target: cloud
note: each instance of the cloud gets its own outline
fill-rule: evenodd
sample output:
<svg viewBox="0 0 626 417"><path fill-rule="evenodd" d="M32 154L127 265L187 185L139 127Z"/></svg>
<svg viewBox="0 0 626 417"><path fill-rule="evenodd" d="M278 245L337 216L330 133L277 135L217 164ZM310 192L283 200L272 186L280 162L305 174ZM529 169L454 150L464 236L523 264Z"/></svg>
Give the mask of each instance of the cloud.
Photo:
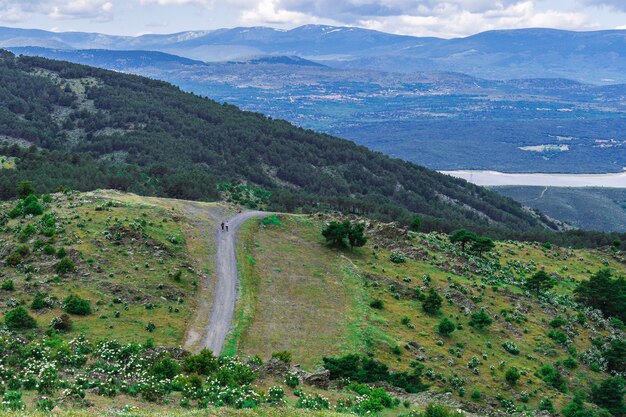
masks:
<svg viewBox="0 0 626 417"><path fill-rule="evenodd" d="M106 20L111 17L113 10L113 5L112 1L106 0L43 0L39 1L35 0L0 0L0 21L16 23L25 21L31 18L35 14L41 14L54 19L87 19Z"/></svg>
<svg viewBox="0 0 626 417"><path fill-rule="evenodd" d="M626 11L626 2L623 0L582 0L583 4L590 6L609 7L619 11Z"/></svg>
<svg viewBox="0 0 626 417"><path fill-rule="evenodd" d="M241 15L241 21L245 24L285 24L298 25L306 23L317 23L317 17L301 11L288 10L280 7L278 0L261 0L256 7L249 10L245 10Z"/></svg>
<svg viewBox="0 0 626 417"><path fill-rule="evenodd" d="M533 0L343 0L262 0L257 8L242 12L242 20L247 24L257 24L290 22L294 24L313 19L319 21L332 20L344 24L361 26L387 32L420 36L434 36L449 37L464 36L487 30L509 28L536 27L556 27L564 29L591 28L587 14L580 12L572 12L556 10L538 10ZM264 4L265 13L260 12L260 4Z"/></svg>

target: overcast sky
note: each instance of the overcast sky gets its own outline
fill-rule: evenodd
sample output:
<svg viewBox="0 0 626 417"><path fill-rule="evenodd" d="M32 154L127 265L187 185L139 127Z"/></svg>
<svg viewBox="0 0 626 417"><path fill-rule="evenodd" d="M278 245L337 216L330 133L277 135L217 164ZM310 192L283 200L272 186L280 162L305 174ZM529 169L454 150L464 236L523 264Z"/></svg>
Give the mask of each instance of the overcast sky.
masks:
<svg viewBox="0 0 626 417"><path fill-rule="evenodd" d="M0 0L0 25L61 31L88 31L112 34L135 35L149 33L170 33L191 30L202 30L240 26L269 26L281 28L290 28L308 23L359 26L394 33L421 36L455 37L468 35L487 30L529 27L547 27L576 30L626 29L626 0L365 0Z"/></svg>

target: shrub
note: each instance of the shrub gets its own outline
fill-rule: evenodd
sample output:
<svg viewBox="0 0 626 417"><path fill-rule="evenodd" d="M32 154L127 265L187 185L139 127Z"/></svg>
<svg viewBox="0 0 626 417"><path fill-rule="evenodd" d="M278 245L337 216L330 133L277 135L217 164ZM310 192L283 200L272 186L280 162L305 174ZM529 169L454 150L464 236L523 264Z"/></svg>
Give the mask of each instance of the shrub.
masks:
<svg viewBox="0 0 626 417"><path fill-rule="evenodd" d="M406 260L405 256L402 253L394 252L390 254L390 261L394 263L404 263Z"/></svg>
<svg viewBox="0 0 626 417"><path fill-rule="evenodd" d="M33 310L42 310L42 309L50 307L50 306L47 300L47 296L46 294L41 292L37 292L34 297L30 308Z"/></svg>
<svg viewBox="0 0 626 417"><path fill-rule="evenodd" d="M67 252L65 248L63 247L60 247L56 253L57 258L61 259L67 256Z"/></svg>
<svg viewBox="0 0 626 417"><path fill-rule="evenodd" d="M565 320L560 316L558 316L549 322L549 325L554 328L558 328L564 325L565 324Z"/></svg>
<svg viewBox="0 0 626 417"><path fill-rule="evenodd" d="M422 307L424 311L430 314L434 314L438 313L442 305L442 299L436 291L432 288L430 288L428 294L425 298L422 303Z"/></svg>
<svg viewBox="0 0 626 417"><path fill-rule="evenodd" d="M514 367L512 367L507 370L505 374L505 378L508 383L515 386L520 377L520 373L518 369Z"/></svg>
<svg viewBox="0 0 626 417"><path fill-rule="evenodd" d="M320 410L329 409L330 405L328 399L317 394L313 395L309 395L303 394L298 399L296 406L298 408L314 410Z"/></svg>
<svg viewBox="0 0 626 417"><path fill-rule="evenodd" d="M25 405L22 399L22 392L18 391L7 391L2 398L2 402L0 406L0 409L6 409L14 411L25 410Z"/></svg>
<svg viewBox="0 0 626 417"><path fill-rule="evenodd" d="M566 381L560 373L556 369L549 365L544 365L538 370L537 376L549 385L558 390L564 393L568 390Z"/></svg>
<svg viewBox="0 0 626 417"><path fill-rule="evenodd" d="M35 328L37 325L35 319L28 314L27 310L20 306L14 309L9 311L5 316L5 323L8 328L14 330L25 330Z"/></svg>
<svg viewBox="0 0 626 417"><path fill-rule="evenodd" d="M471 313L471 319L470 317L469 325L478 329L482 329L487 327L491 325L493 321L491 317L486 313L484 309L482 309L478 312Z"/></svg>
<svg viewBox="0 0 626 417"><path fill-rule="evenodd" d="M552 400L548 398L544 398L539 402L537 410L542 411L547 411L551 414L557 414L557 413L554 407Z"/></svg>
<svg viewBox="0 0 626 417"><path fill-rule="evenodd" d="M196 373L200 375L209 375L217 370L218 366L218 362L217 359L211 351L207 349L202 349L199 354L195 355L190 355L184 358L183 363L183 368L186 372L191 373Z"/></svg>
<svg viewBox="0 0 626 417"><path fill-rule="evenodd" d="M337 222L332 222L321 232L329 245L340 248L364 246L368 239L364 235L365 228L363 224L358 224L354 225L349 221L347 220L341 223Z"/></svg>
<svg viewBox="0 0 626 417"><path fill-rule="evenodd" d="M30 215L37 216L43 214L43 207L39 202L36 196L31 194L23 200L22 204L22 208L21 210L23 215Z"/></svg>
<svg viewBox="0 0 626 417"><path fill-rule="evenodd" d="M414 217L409 226L410 230L417 232L420 228L422 222L420 217Z"/></svg>
<svg viewBox="0 0 626 417"><path fill-rule="evenodd" d="M421 383L421 369L414 369L412 373L403 372L391 373L386 365L368 357L362 357L356 354L352 354L337 358L323 358L324 366L330 373L330 379L337 379L346 378L356 382L364 383L379 382L387 382L394 386L401 388L410 393L415 393L423 390L427 387Z"/></svg>
<svg viewBox="0 0 626 417"><path fill-rule="evenodd" d="M76 295L70 295L65 299L63 304L63 308L66 313L77 315L82 315L82 316L91 314L91 310L90 301L83 299Z"/></svg>
<svg viewBox="0 0 626 417"><path fill-rule="evenodd" d="M56 331L62 333L67 332L71 330L73 325L70 316L67 314L62 314L61 316L55 317L50 322L49 326Z"/></svg>
<svg viewBox="0 0 626 417"><path fill-rule="evenodd" d="M442 335L443 336L448 336L454 331L455 331L456 327L453 322L446 318L442 319L444 320L441 320L437 327L438 333Z"/></svg>
<svg viewBox="0 0 626 417"><path fill-rule="evenodd" d="M372 308L380 310L384 309L384 303L383 301L379 299L374 299L376 300L371 301L369 305Z"/></svg>
<svg viewBox="0 0 626 417"><path fill-rule="evenodd" d="M551 329L548 333L548 337L549 337L559 343L565 345L568 343L568 339L567 335L563 332L559 330L555 331Z"/></svg>
<svg viewBox="0 0 626 417"><path fill-rule="evenodd" d="M35 189L32 181L28 180L24 180L20 182L19 182L16 187L16 191L19 198L25 198L35 193Z"/></svg>
<svg viewBox="0 0 626 417"><path fill-rule="evenodd" d="M180 370L179 364L175 361L168 355L165 355L148 369L148 374L153 376L159 380L168 379L174 379L178 374Z"/></svg>
<svg viewBox="0 0 626 417"><path fill-rule="evenodd" d="M577 360L571 357L567 357L569 358L564 359L562 363L565 368L572 370L577 368L578 367L578 363Z"/></svg>
<svg viewBox="0 0 626 417"><path fill-rule="evenodd" d="M151 333L155 331L153 330L156 330L156 325L152 322L148 322L145 327L146 330Z"/></svg>
<svg viewBox="0 0 626 417"><path fill-rule="evenodd" d="M75 265L73 261L68 257L67 256L62 258L58 264L56 265L55 270L57 273L62 274L72 272L75 270Z"/></svg>
<svg viewBox="0 0 626 417"><path fill-rule="evenodd" d="M517 355L521 352L520 351L516 344L510 341L509 341L502 343L502 346L507 352L513 354L513 355Z"/></svg>
<svg viewBox="0 0 626 417"><path fill-rule="evenodd" d="M285 384L292 389L298 386L300 382L299 379L298 375L295 373L291 373L291 372L286 375L285 380Z"/></svg>
<svg viewBox="0 0 626 417"><path fill-rule="evenodd" d="M44 255L45 254L49 256L54 255L56 252L56 250L54 246L50 244L46 244L43 248Z"/></svg>
<svg viewBox="0 0 626 417"><path fill-rule="evenodd" d="M28 224L19 232L18 237L18 241L23 243L28 241L36 232L36 229L32 224Z"/></svg>
<svg viewBox="0 0 626 417"><path fill-rule="evenodd" d="M22 257L18 252L14 252L8 256L5 261L7 266L9 266L14 267L19 265L22 261Z"/></svg>
<svg viewBox="0 0 626 417"><path fill-rule="evenodd" d="M471 398L475 401L480 401L482 397L482 395L480 391L478 390L474 390L471 395Z"/></svg>
<svg viewBox="0 0 626 417"><path fill-rule="evenodd" d="M276 351L278 352L273 352L271 356L273 359L277 359L285 363L291 363L292 358L292 354L290 352L286 351Z"/></svg>
<svg viewBox="0 0 626 417"><path fill-rule="evenodd" d="M7 279L2 282L1 289L7 291L13 291L15 287L14 284L13 280Z"/></svg>

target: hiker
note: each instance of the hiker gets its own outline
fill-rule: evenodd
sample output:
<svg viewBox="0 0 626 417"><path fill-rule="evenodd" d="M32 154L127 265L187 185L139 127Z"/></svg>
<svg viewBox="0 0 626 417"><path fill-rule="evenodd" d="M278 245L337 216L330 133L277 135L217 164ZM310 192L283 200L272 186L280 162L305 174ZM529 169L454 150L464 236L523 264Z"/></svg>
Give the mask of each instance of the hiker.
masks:
<svg viewBox="0 0 626 417"><path fill-rule="evenodd" d="M227 232L228 232L229 227L227 223L225 226L226 233Z"/></svg>
<svg viewBox="0 0 626 417"><path fill-rule="evenodd" d="M221 226L222 232L225 228L225 223L223 222L222 221Z"/></svg>

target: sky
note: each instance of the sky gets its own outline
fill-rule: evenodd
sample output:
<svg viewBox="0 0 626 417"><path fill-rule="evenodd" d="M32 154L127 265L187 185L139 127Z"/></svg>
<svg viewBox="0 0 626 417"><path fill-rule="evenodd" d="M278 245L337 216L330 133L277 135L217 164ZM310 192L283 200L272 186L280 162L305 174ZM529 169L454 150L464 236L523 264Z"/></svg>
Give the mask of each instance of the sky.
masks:
<svg viewBox="0 0 626 417"><path fill-rule="evenodd" d="M446 38L466 36L487 30L532 27L546 27L575 30L626 29L626 0L351 0L0 0L0 26L35 28L57 31L82 31L133 36L150 33L172 33L191 30L208 30L227 27L246 26L268 26L287 29L306 24L324 24L342 26L358 26L392 33L419 36L434 36Z"/></svg>

